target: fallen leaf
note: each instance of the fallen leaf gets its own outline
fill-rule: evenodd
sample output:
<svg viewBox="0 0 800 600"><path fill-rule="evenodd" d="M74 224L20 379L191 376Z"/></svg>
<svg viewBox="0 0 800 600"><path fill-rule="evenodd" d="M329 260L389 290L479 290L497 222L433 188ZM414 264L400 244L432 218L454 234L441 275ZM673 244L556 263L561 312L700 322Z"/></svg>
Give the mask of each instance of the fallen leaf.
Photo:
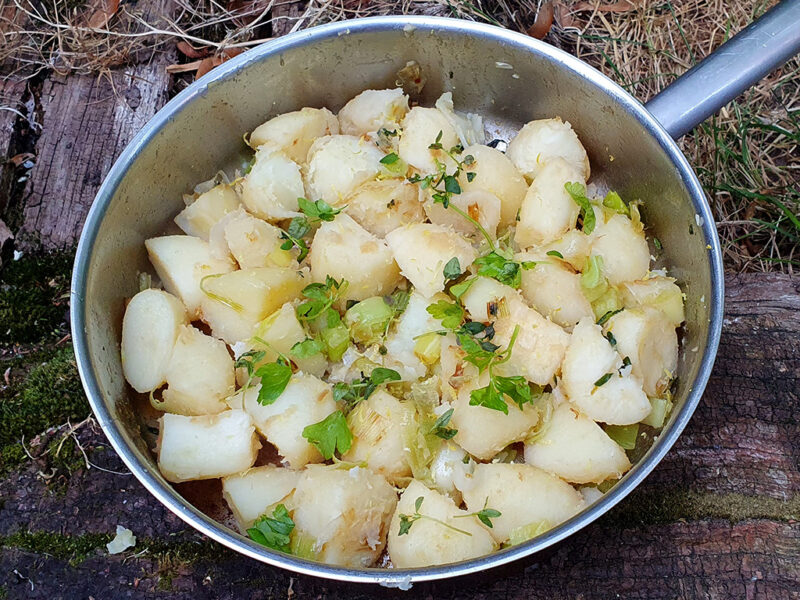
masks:
<svg viewBox="0 0 800 600"><path fill-rule="evenodd" d="M24 162L35 158L35 154L26 152L27 153L21 153L17 154L9 159L8 158L8 162L12 163L16 167L18 167L24 163Z"/></svg>
<svg viewBox="0 0 800 600"><path fill-rule="evenodd" d="M176 45L179 51L188 58L195 59L201 59L207 57L211 49L207 47L197 49L192 46L187 41L179 41Z"/></svg>
<svg viewBox="0 0 800 600"><path fill-rule="evenodd" d="M571 13L569 8L560 2L556 2L554 6L554 12L555 20L562 29L574 27L575 20Z"/></svg>
<svg viewBox="0 0 800 600"><path fill-rule="evenodd" d="M166 67L166 72L171 73L179 73L196 71L202 61L201 60L197 60L192 62L180 64L171 64Z"/></svg>
<svg viewBox="0 0 800 600"><path fill-rule="evenodd" d="M554 18L554 9L553 2L547 1L542 4L537 13L533 25L527 30L527 34L537 39L543 39L550 30L552 26Z"/></svg>
<svg viewBox="0 0 800 600"><path fill-rule="evenodd" d="M99 5L89 18L87 23L88 27L96 29L101 28L105 28L111 18L117 11L121 0L98 0Z"/></svg>
<svg viewBox="0 0 800 600"><path fill-rule="evenodd" d="M610 12L615 12L620 13L638 9L644 2L644 0L619 0L612 4L607 4L593 3L585 1L577 3L572 9L575 12L587 11Z"/></svg>
<svg viewBox="0 0 800 600"><path fill-rule="evenodd" d="M221 55L206 58L201 61L196 73L195 79L198 79L210 71L224 62L242 53L243 50L239 48L224 49Z"/></svg>

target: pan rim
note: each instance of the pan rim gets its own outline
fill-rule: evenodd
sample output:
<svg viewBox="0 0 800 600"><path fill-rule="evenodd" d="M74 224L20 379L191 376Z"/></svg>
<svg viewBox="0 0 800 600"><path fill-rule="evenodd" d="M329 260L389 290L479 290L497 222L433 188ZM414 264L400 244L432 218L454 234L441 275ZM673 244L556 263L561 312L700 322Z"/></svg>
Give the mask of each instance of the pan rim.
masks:
<svg viewBox="0 0 800 600"><path fill-rule="evenodd" d="M224 63L181 92L154 115L121 153L104 180L89 211L77 248L70 293L72 337L79 374L90 405L110 443L126 465L147 490L179 518L216 542L256 560L302 574L349 582L371 583L404 588L412 583L468 575L529 556L562 540L599 518L629 494L655 467L674 444L697 407L710 375L720 338L724 295L724 280L720 247L710 207L697 177L675 142L640 102L606 76L570 54L533 38L495 26L450 18L421 16L384 16L336 22L297 32L261 45ZM708 337L694 382L685 402L669 429L664 431L648 452L614 488L595 504L541 536L520 545L460 563L410 569L344 568L306 560L272 551L257 544L211 519L189 504L151 468L138 460L136 450L108 410L91 364L86 331L86 307L84 297L95 242L104 218L118 187L139 154L161 130L166 123L209 88L235 76L248 65L292 49L341 35L409 29L445 30L449 33L482 36L496 43L520 47L584 78L608 95L637 120L656 141L676 169L691 197L694 209L702 220L701 230L710 249L708 253L712 295L707 301L710 315Z"/></svg>

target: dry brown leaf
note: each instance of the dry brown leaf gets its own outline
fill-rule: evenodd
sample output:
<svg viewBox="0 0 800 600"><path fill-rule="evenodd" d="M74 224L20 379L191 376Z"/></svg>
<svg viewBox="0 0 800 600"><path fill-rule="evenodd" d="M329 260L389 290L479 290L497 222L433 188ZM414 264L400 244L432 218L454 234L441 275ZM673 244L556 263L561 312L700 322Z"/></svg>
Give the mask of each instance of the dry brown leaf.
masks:
<svg viewBox="0 0 800 600"><path fill-rule="evenodd" d="M12 163L16 167L18 167L28 160L35 159L35 154L26 152L17 154L9 159L8 158L8 162Z"/></svg>
<svg viewBox="0 0 800 600"><path fill-rule="evenodd" d="M171 64L166 67L166 72L171 73L180 73L196 71L202 61L201 60L197 60L192 62L180 64Z"/></svg>
<svg viewBox="0 0 800 600"><path fill-rule="evenodd" d="M610 12L615 12L620 13L638 9L644 4L644 0L619 0L611 4L606 4L594 3L585 1L577 3L572 9L575 12L587 11Z"/></svg>
<svg viewBox="0 0 800 600"><path fill-rule="evenodd" d="M105 28L111 18L117 11L121 0L98 0L98 5L88 20L87 25L91 28Z"/></svg>
<svg viewBox="0 0 800 600"><path fill-rule="evenodd" d="M211 71L214 67L218 66L224 62L225 58L218 56L213 56L201 60L197 68L195 78L196 80Z"/></svg>
<svg viewBox="0 0 800 600"><path fill-rule="evenodd" d="M192 46L186 41L179 41L176 45L178 50L184 55L188 58L195 59L201 59L207 57L210 51L210 49L206 47L197 49Z"/></svg>
<svg viewBox="0 0 800 600"><path fill-rule="evenodd" d="M575 23L575 19L570 12L570 8L560 2L556 2L554 5L554 10L555 20L562 29L573 27Z"/></svg>
<svg viewBox="0 0 800 600"><path fill-rule="evenodd" d="M549 1L543 3L538 11L533 25L527 30L527 34L537 39L543 39L550 30L552 26L554 18L554 9L553 2Z"/></svg>

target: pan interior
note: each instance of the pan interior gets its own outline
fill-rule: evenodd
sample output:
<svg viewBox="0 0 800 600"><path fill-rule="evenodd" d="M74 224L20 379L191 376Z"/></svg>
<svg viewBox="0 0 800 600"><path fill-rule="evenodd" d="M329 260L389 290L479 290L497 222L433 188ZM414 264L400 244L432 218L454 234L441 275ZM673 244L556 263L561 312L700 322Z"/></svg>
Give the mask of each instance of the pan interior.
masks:
<svg viewBox="0 0 800 600"><path fill-rule="evenodd" d="M135 148L125 154L99 195L84 245L85 288L75 291L82 299L89 375L94 378L100 396L92 398L104 425L115 429L118 445L126 446L129 461L135 461L160 490L162 500L172 494L141 437L131 395L122 375L119 348L122 316L126 299L138 291L138 272L150 271L143 240L166 231L183 204L180 196L221 169L240 164L247 151L240 136L272 116L306 106L337 109L362 90L396 86L397 72L411 60L420 64L426 83L417 101L430 106L442 92L451 91L457 110L483 114L489 136L507 139L528 120L558 116L572 124L591 157L592 181L615 189L626 199L641 199L648 233L663 243L663 261L686 293L686 322L678 371L678 387L670 427L687 398L708 341L712 294L709 246L691 198L690 185L657 140L631 110L595 81L600 76L549 47L485 28L445 25L439 20L395 20L391 26L355 26L350 30L331 28L309 40L309 33L245 54L206 79L207 83L184 93L167 107L168 117L148 126ZM190 522L195 516L174 497L173 509Z"/></svg>

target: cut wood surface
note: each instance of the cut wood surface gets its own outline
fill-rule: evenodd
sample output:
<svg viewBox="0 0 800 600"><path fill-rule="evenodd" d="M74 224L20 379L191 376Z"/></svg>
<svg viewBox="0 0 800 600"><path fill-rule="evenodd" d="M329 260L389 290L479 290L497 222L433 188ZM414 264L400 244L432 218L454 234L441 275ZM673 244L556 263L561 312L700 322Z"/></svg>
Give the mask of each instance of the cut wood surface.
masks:
<svg viewBox="0 0 800 600"><path fill-rule="evenodd" d="M729 278L724 332L714 373L699 408L673 449L638 489L603 518L549 550L530 559L469 578L414 586L404 598L609 598L619 596L625 598L800 598L800 425L795 413L800 405L800 282L784 275L749 275ZM90 462L100 468L79 468L54 491L39 463L28 460L0 482L0 536L4 546L0 554L0 582L13 598L293 598L366 598L400 595L395 591L299 576L246 559L200 536L160 505L126 470L95 425L89 422L75 432ZM130 528L137 537L136 547L118 556L108 556L104 546L119 524Z"/></svg>
<svg viewBox="0 0 800 600"><path fill-rule="evenodd" d="M30 454L0 476L0 598L90 598L110 600L121 598L317 598L352 599L383 597L462 599L729 598L800 598L800 280L777 274L749 274L727 278L725 328L715 368L701 404L676 445L639 488L603 518L554 547L530 559L460 580L416 585L408 592L333 582L300 576L247 559L201 536L160 505L124 467L93 420L61 426L23 440ZM171 81L164 68L177 60L173 45L168 44L107 77L43 74L27 81L0 79L0 152L5 158L0 193L0 232L5 224L16 234L15 246L27 252L73 249L90 204L112 163L136 133L168 99ZM287 34L306 2L280 2L274 8L272 35ZM136 547L111 557L105 549L118 524L130 528L137 537ZM139 7L156 14L172 4L167 0L140 0ZM7 160L26 153L35 155L30 163L18 165ZM39 351L28 344L15 351L22 356ZM71 462L66 469L54 467L54 457Z"/></svg>

